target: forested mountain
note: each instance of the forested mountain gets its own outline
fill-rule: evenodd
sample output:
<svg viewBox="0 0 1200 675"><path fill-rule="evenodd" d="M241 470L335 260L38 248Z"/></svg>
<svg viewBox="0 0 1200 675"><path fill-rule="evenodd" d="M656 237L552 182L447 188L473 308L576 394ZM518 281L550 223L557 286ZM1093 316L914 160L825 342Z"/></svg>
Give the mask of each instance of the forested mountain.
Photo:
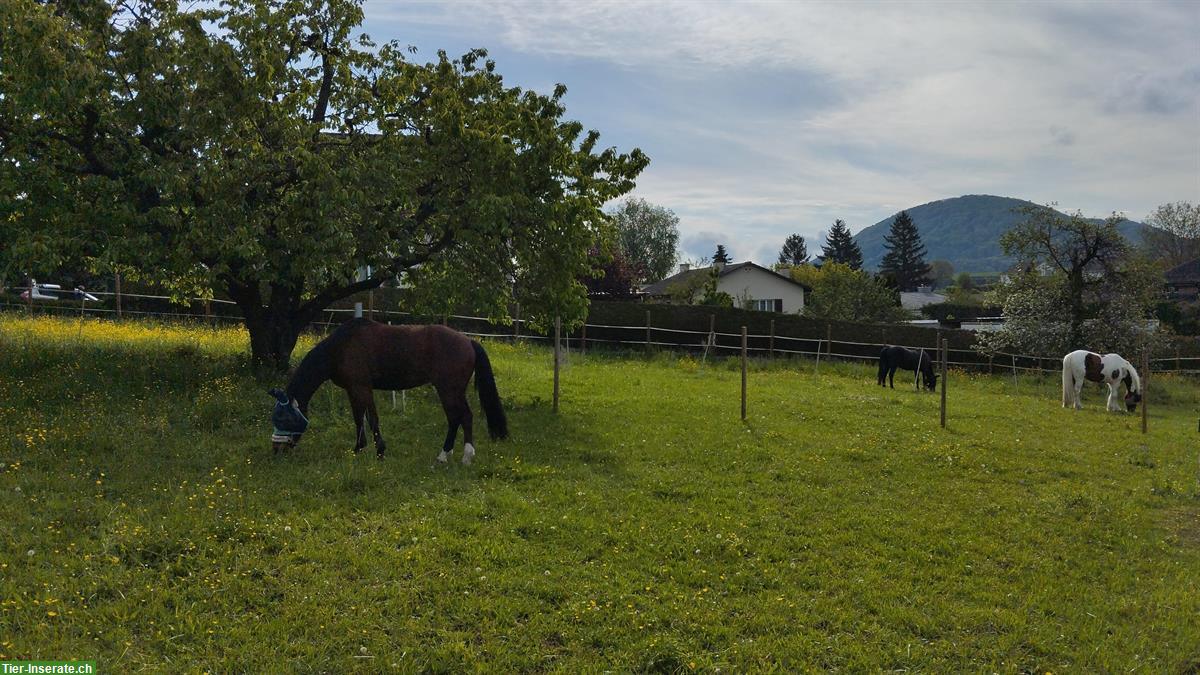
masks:
<svg viewBox="0 0 1200 675"><path fill-rule="evenodd" d="M939 259L949 260L958 272L997 272L1006 270L1011 261L1003 255L999 242L1000 237L1022 219L1017 207L1035 205L1029 201L1012 198L986 195L968 195L960 197L941 200L905 209L916 225L928 252L926 262ZM894 215L860 231L854 238L862 249L864 268L877 270L885 253L884 238L891 226ZM1134 244L1140 243L1143 224L1131 221L1126 221L1117 227Z"/></svg>

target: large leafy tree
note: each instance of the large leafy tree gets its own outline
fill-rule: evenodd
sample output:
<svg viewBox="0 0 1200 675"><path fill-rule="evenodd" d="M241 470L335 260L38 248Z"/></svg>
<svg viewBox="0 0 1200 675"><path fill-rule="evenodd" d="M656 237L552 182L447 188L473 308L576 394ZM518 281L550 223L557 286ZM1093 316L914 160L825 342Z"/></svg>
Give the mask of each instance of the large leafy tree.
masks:
<svg viewBox="0 0 1200 675"><path fill-rule="evenodd" d="M587 301L580 279L595 266L588 253L607 227L600 205L628 191L647 160L640 151L598 150L598 133L562 119L564 86L547 96L506 86L482 50L418 65L398 43L376 44L357 32L363 13L354 0L239 0L183 7L168 0L42 2L13 0L0 4L0 192L7 240L0 266L34 271L83 260L98 271L126 271L182 292L221 293L236 301L245 317L255 361L284 367L300 333L329 303L405 275L420 308L446 308L469 303L501 321L514 294L536 321L560 314L569 322L582 316Z"/></svg>
<svg viewBox="0 0 1200 675"><path fill-rule="evenodd" d="M1005 323L1000 331L979 337L982 344L993 349L1015 349L1038 354L1060 354L1079 348L1133 352L1145 346L1152 337L1146 323L1161 292L1161 278L1149 260L1135 255L1116 227L1123 219L1115 214L1101 223L1091 222L1078 213L1065 215L1047 207L1027 207L1022 210L1025 219L1000 238L1004 253L1017 259L1019 272L993 290L988 302L1004 307Z"/></svg>
<svg viewBox="0 0 1200 675"><path fill-rule="evenodd" d="M1143 246L1151 257L1159 261L1164 268L1170 268L1200 257L1200 206L1184 201L1160 205L1146 218L1145 223L1151 226L1143 231Z"/></svg>
<svg viewBox="0 0 1200 675"><path fill-rule="evenodd" d="M778 264L785 265L796 266L806 264L809 260L809 255L804 237L798 234L791 234L787 238L779 254Z"/></svg>
<svg viewBox="0 0 1200 675"><path fill-rule="evenodd" d="M861 249L851 234L848 227L842 219L836 219L832 226L822 247L822 253L820 257L823 262L833 262L847 265L853 269L857 270L862 268L863 262Z"/></svg>
<svg viewBox="0 0 1200 675"><path fill-rule="evenodd" d="M901 291L912 291L921 285L929 283L931 271L929 265L925 261L926 249L921 240L918 229L905 210L893 218L889 233L884 238L887 251L881 263L880 272L891 278Z"/></svg>
<svg viewBox="0 0 1200 675"><path fill-rule="evenodd" d="M610 213L616 228L617 243L623 258L635 269L641 270L635 281L642 282L663 279L671 274L677 258L678 228L679 219L673 211L664 207L652 204L640 198L627 198Z"/></svg>
<svg viewBox="0 0 1200 675"><path fill-rule="evenodd" d="M893 290L877 278L866 272L842 263L829 261L820 267L806 266L792 268L791 273L793 279L813 289L806 303L804 314L815 318L867 322L894 322L909 318L908 313L899 306L898 298Z"/></svg>

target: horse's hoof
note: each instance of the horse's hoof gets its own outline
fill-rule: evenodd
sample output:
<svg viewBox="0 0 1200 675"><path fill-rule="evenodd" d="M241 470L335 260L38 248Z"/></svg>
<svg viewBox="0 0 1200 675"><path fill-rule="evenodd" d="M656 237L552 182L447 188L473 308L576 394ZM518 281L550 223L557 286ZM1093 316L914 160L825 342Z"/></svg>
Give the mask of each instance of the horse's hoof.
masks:
<svg viewBox="0 0 1200 675"><path fill-rule="evenodd" d="M442 465L447 464L449 457L449 453L445 451L441 451L437 457L437 462Z"/></svg>
<svg viewBox="0 0 1200 675"><path fill-rule="evenodd" d="M472 445L468 443L465 445L462 460L462 465L470 465L473 461L475 454L475 450Z"/></svg>

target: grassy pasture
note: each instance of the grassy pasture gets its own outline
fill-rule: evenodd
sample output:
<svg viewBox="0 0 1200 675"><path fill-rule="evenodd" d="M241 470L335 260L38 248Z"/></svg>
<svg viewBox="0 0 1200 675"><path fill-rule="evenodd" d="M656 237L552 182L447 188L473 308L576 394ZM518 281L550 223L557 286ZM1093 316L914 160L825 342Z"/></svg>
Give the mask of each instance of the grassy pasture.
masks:
<svg viewBox="0 0 1200 675"><path fill-rule="evenodd" d="M378 393L389 457L349 453L353 432L343 393L328 385L314 398L310 433L291 455L270 455L268 384L246 373L245 335L239 331L0 316L0 659L95 659L102 670L315 671L780 671L831 670L1193 672L1200 668L1200 513L1196 382L1157 375L1151 382L1150 435L1140 434L1140 417L1105 413L1103 392L1089 385L1083 412L1061 409L1058 379L951 375L949 429L938 429L936 395L875 387L873 366L800 362L754 363L747 423L739 419L739 375L735 360L707 364L674 353L650 357L572 356L563 374L562 414L550 412L551 356L541 347L488 344L514 437L500 444L480 435L475 466L431 467L445 430L441 411L429 390L409 392L406 409L392 409L388 393Z"/></svg>

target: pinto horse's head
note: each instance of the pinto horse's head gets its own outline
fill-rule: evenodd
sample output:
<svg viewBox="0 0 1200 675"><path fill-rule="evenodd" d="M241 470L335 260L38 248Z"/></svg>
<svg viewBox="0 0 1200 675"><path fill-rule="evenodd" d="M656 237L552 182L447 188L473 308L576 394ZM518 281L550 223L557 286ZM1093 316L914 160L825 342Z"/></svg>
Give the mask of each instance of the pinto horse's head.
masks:
<svg viewBox="0 0 1200 675"><path fill-rule="evenodd" d="M275 388L267 392L277 400L271 416L273 431L271 438L273 451L277 452L283 449L295 447L298 443L308 424L308 420L300 409L297 401L291 398L282 390Z"/></svg>

